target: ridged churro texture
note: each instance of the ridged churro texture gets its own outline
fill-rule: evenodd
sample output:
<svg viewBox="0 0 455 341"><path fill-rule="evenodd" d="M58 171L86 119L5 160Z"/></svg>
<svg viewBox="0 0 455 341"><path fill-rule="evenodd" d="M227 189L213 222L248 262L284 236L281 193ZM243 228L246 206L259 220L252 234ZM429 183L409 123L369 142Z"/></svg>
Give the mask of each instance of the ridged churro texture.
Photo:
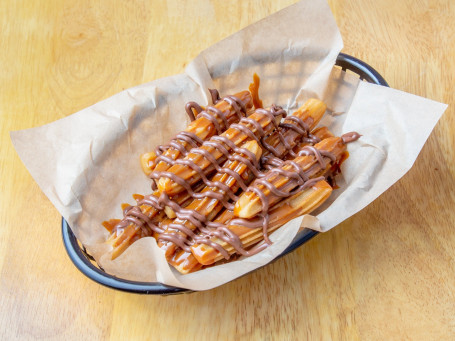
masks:
<svg viewBox="0 0 455 341"><path fill-rule="evenodd" d="M272 232L287 222L301 215L309 213L313 211L318 207L330 196L332 189L330 185L325 181L320 181L313 186L279 203L269 211L269 224L268 233ZM262 228L254 228L254 229L239 225L229 225L229 230L239 237L244 247L247 248L259 242L263 239L262 232ZM196 244L192 246L191 251L196 258L201 264L206 265L212 264L217 261L223 258L221 254L213 248L204 244ZM235 249L227 243L218 239L213 240L223 247L231 254L235 253Z"/></svg>
<svg viewBox="0 0 455 341"><path fill-rule="evenodd" d="M191 185L201 179L201 176L194 170L190 167L182 164L175 164L166 171L173 174L174 174ZM268 116L259 111L257 111L248 117L256 122L257 122L266 134L272 132L276 124L278 124L281 118L280 116L275 117L275 122ZM209 174L215 170L211 162L200 153L191 152L182 160L194 162L205 174ZM158 186L159 190L171 196L182 192L185 188L169 178L161 177L158 181ZM231 128L219 136L225 137L235 145L238 146L251 138L243 132L235 128ZM208 152L218 163L222 162L227 158L218 149L204 144L200 148ZM243 125L247 127L255 134L259 133L258 129L252 123L243 123ZM229 151L231 150L228 144L223 146Z"/></svg>
<svg viewBox="0 0 455 341"><path fill-rule="evenodd" d="M263 241L269 244L268 234L299 215L310 212L319 206L330 196L332 189L323 177L340 161L345 149L345 143L324 127L316 128L326 110L326 106L321 100L311 99L290 115L275 105L266 110L260 108L257 79L243 95L257 108L246 118L237 117L224 131L214 127L213 118L207 120L216 131L212 131L201 117L191 123L186 131L195 134L199 140L199 144L176 139L169 146L164 147L161 159L152 151L141 156L141 166L146 174L157 182L157 190L149 196L134 195L137 206L123 205L124 216L123 220L109 220L102 224L112 233L108 241L113 247L112 258L117 257L136 240L145 236L153 236L170 264L183 274L193 272L217 262L224 258L229 259L233 254L250 255L263 249L266 243L253 251L251 247ZM217 104L221 108L226 104L218 100ZM267 209L261 202L267 200Z"/></svg>
<svg viewBox="0 0 455 341"><path fill-rule="evenodd" d="M299 128L299 124L292 119L295 118L301 120L304 124L308 126L308 130L311 131L321 120L326 110L326 106L325 103L317 99L309 99L291 115L283 120L283 123L289 126L293 126ZM281 131L276 131L266 138L265 142L273 147L280 156L281 157L288 152L287 148L290 146L292 149L295 145L302 137L299 132L288 127L284 127ZM282 135L280 139L280 133Z"/></svg>
<svg viewBox="0 0 455 341"><path fill-rule="evenodd" d="M239 217L244 218L250 218L262 211L262 202L260 197L254 192L250 190L242 194L240 198L235 205L234 214ZM293 161L302 169L309 178L313 178L322 175L331 168L331 164L330 159L326 158L326 167L322 167L315 156L311 155L297 156ZM332 153L338 160L342 157L343 153L346 149L345 145L339 137L329 137L316 144L314 147L320 150ZM280 191L291 191L297 186L298 182L295 178L289 178L283 175L277 173L267 179L269 184ZM272 193L269 187L264 185L259 182L254 182L253 186L257 187L266 197L269 201L269 204L273 204L281 199ZM296 171L292 164L285 164L282 168L286 171Z"/></svg>
<svg viewBox="0 0 455 341"><path fill-rule="evenodd" d="M202 194L211 192L220 195L221 200L208 195L203 198L194 200L184 209L196 211L199 220L204 219L211 222L223 207L223 202L229 200L228 195L225 190L220 189L220 183L231 191L231 193L235 193L239 190L240 186L236 178L226 173L217 173L211 181L217 183L218 187L205 187L200 193ZM164 233L158 236L158 246L165 251L166 258L170 258L178 245L172 240L177 238L177 244L181 236L182 242L187 236L184 232L175 227L173 228L169 226L171 223L175 226L183 225L185 230L195 231L197 227L190 219L184 219L183 215L169 222ZM246 184L253 179L253 174L246 164L239 160L232 159L226 161L223 167L232 171L239 175L241 180ZM255 140L244 143L241 147L251 152L258 161L263 151Z"/></svg>
<svg viewBox="0 0 455 341"><path fill-rule="evenodd" d="M213 117L222 131L227 130L230 124L238 122L240 118L238 114L238 109L234 108L230 103L224 100L221 100L213 106L225 115L227 126L220 116L211 111L207 111L207 114ZM215 125L212 121L205 117L201 116L190 123L184 132L192 133L198 138L203 141L218 133ZM149 152L141 155L141 163L144 173L148 176L153 170L162 171L166 170L172 165L170 165L163 161L155 163L156 156L156 152ZM250 92L245 90L235 94L234 96L242 102L247 111L253 107L253 100ZM171 146L162 153L166 157L175 160L182 157L181 152L176 148ZM178 139L174 141L186 150L191 149L191 146L185 141Z"/></svg>

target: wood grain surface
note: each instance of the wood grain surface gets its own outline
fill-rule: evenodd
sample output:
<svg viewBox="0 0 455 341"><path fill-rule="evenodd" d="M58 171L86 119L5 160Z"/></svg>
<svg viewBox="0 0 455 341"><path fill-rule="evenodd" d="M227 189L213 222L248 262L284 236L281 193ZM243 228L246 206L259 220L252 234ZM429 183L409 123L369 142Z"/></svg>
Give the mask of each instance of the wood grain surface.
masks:
<svg viewBox="0 0 455 341"><path fill-rule="evenodd" d="M450 104L409 173L371 205L330 232L320 235L290 255L252 274L211 291L170 297L137 296L106 289L86 278L74 267L65 253L60 234L60 216L32 179L12 147L8 131L30 128L60 119L131 86L184 71L186 64L203 49L244 27L295 2L291 0L269 1L99 1L34 1L2 0L0 7L0 340L98 340L218 340L256 339L261 340L343 339L352 340L449 340L455 338L455 138L455 77L455 2L431 0L334 0L329 2L344 39L344 51L366 61L377 69L392 87Z"/></svg>

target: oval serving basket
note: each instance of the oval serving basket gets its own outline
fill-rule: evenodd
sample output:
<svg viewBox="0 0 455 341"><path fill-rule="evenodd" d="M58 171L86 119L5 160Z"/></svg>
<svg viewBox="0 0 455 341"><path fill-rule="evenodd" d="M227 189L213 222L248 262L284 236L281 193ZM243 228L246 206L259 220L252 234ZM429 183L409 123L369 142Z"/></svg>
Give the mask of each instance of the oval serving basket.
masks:
<svg viewBox="0 0 455 341"><path fill-rule="evenodd" d="M173 287L154 282L139 282L120 279L105 272L86 251L82 244L76 238L66 220L62 218L62 230L63 242L70 258L74 264L81 272L94 281L107 287L127 292L141 294L168 295L175 294L188 293L193 292L187 289ZM372 83L388 87L387 83L381 75L373 68L364 62L352 56L341 53L337 56L336 65L344 71L348 70L358 75L360 79ZM305 229L298 233L294 240L277 259L291 252L315 236L318 232L309 229Z"/></svg>

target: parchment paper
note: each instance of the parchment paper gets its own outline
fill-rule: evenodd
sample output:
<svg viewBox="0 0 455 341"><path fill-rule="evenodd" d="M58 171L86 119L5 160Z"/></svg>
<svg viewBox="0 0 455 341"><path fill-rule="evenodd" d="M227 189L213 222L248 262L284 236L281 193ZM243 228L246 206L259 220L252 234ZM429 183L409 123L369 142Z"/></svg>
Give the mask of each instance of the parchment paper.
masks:
<svg viewBox="0 0 455 341"><path fill-rule="evenodd" d="M43 191L70 225L74 233L107 272L126 279L144 281L154 281L195 290L205 290L221 285L271 261L288 246L302 226L327 231L366 206L393 184L410 169L434 126L446 108L446 105L399 91L359 81L356 77L333 67L336 57L342 47L342 39L326 2L308 0L295 4L244 29L202 52L188 67L185 73L158 80L129 89L68 117L41 127L11 133L14 145L22 160ZM317 217L307 216L295 219L271 235L273 245L257 255L184 276L169 267L153 238L144 238L136 242L114 261L109 258L110 247L105 244L107 233L101 225L101 221L122 216L120 203L130 201L133 193L150 194L150 181L142 173L139 162L139 155L167 141L189 123L183 108L187 101L197 101L205 106L208 102L208 88L217 87L224 96L247 88L255 71L261 78L260 94L266 104L276 103L291 111L311 97L320 98L328 104L329 109L322 122L338 135L350 131L356 131L363 135L360 140L349 145L350 158L343 164L343 174L338 180L340 187L318 212ZM59 233L57 222L55 233Z"/></svg>

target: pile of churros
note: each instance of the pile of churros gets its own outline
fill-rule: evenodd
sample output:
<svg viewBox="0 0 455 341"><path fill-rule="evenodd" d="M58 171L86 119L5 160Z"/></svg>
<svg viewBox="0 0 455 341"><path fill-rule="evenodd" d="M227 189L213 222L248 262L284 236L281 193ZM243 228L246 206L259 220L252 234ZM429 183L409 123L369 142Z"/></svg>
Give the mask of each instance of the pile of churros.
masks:
<svg viewBox="0 0 455 341"><path fill-rule="evenodd" d="M261 251L271 244L269 234L292 219L315 210L329 197L335 187L334 176L340 171L340 165L347 157L346 144L358 139L360 135L354 132L336 138L327 127L317 127L327 107L321 100L311 99L289 116L281 107L274 105L264 108L258 94L259 79L256 75L248 90L221 98L217 90L210 90L213 105L203 107L194 102L188 103L185 108L191 120L186 130L179 133L166 145L158 146L155 151L141 155L140 159L144 173L152 180L152 193L147 195L133 194L136 205L122 204L123 218L106 220L102 225L111 233L107 241L112 247L112 259L116 258L136 240L146 237L154 237L171 265L181 273L185 274L243 256L250 256Z"/></svg>

